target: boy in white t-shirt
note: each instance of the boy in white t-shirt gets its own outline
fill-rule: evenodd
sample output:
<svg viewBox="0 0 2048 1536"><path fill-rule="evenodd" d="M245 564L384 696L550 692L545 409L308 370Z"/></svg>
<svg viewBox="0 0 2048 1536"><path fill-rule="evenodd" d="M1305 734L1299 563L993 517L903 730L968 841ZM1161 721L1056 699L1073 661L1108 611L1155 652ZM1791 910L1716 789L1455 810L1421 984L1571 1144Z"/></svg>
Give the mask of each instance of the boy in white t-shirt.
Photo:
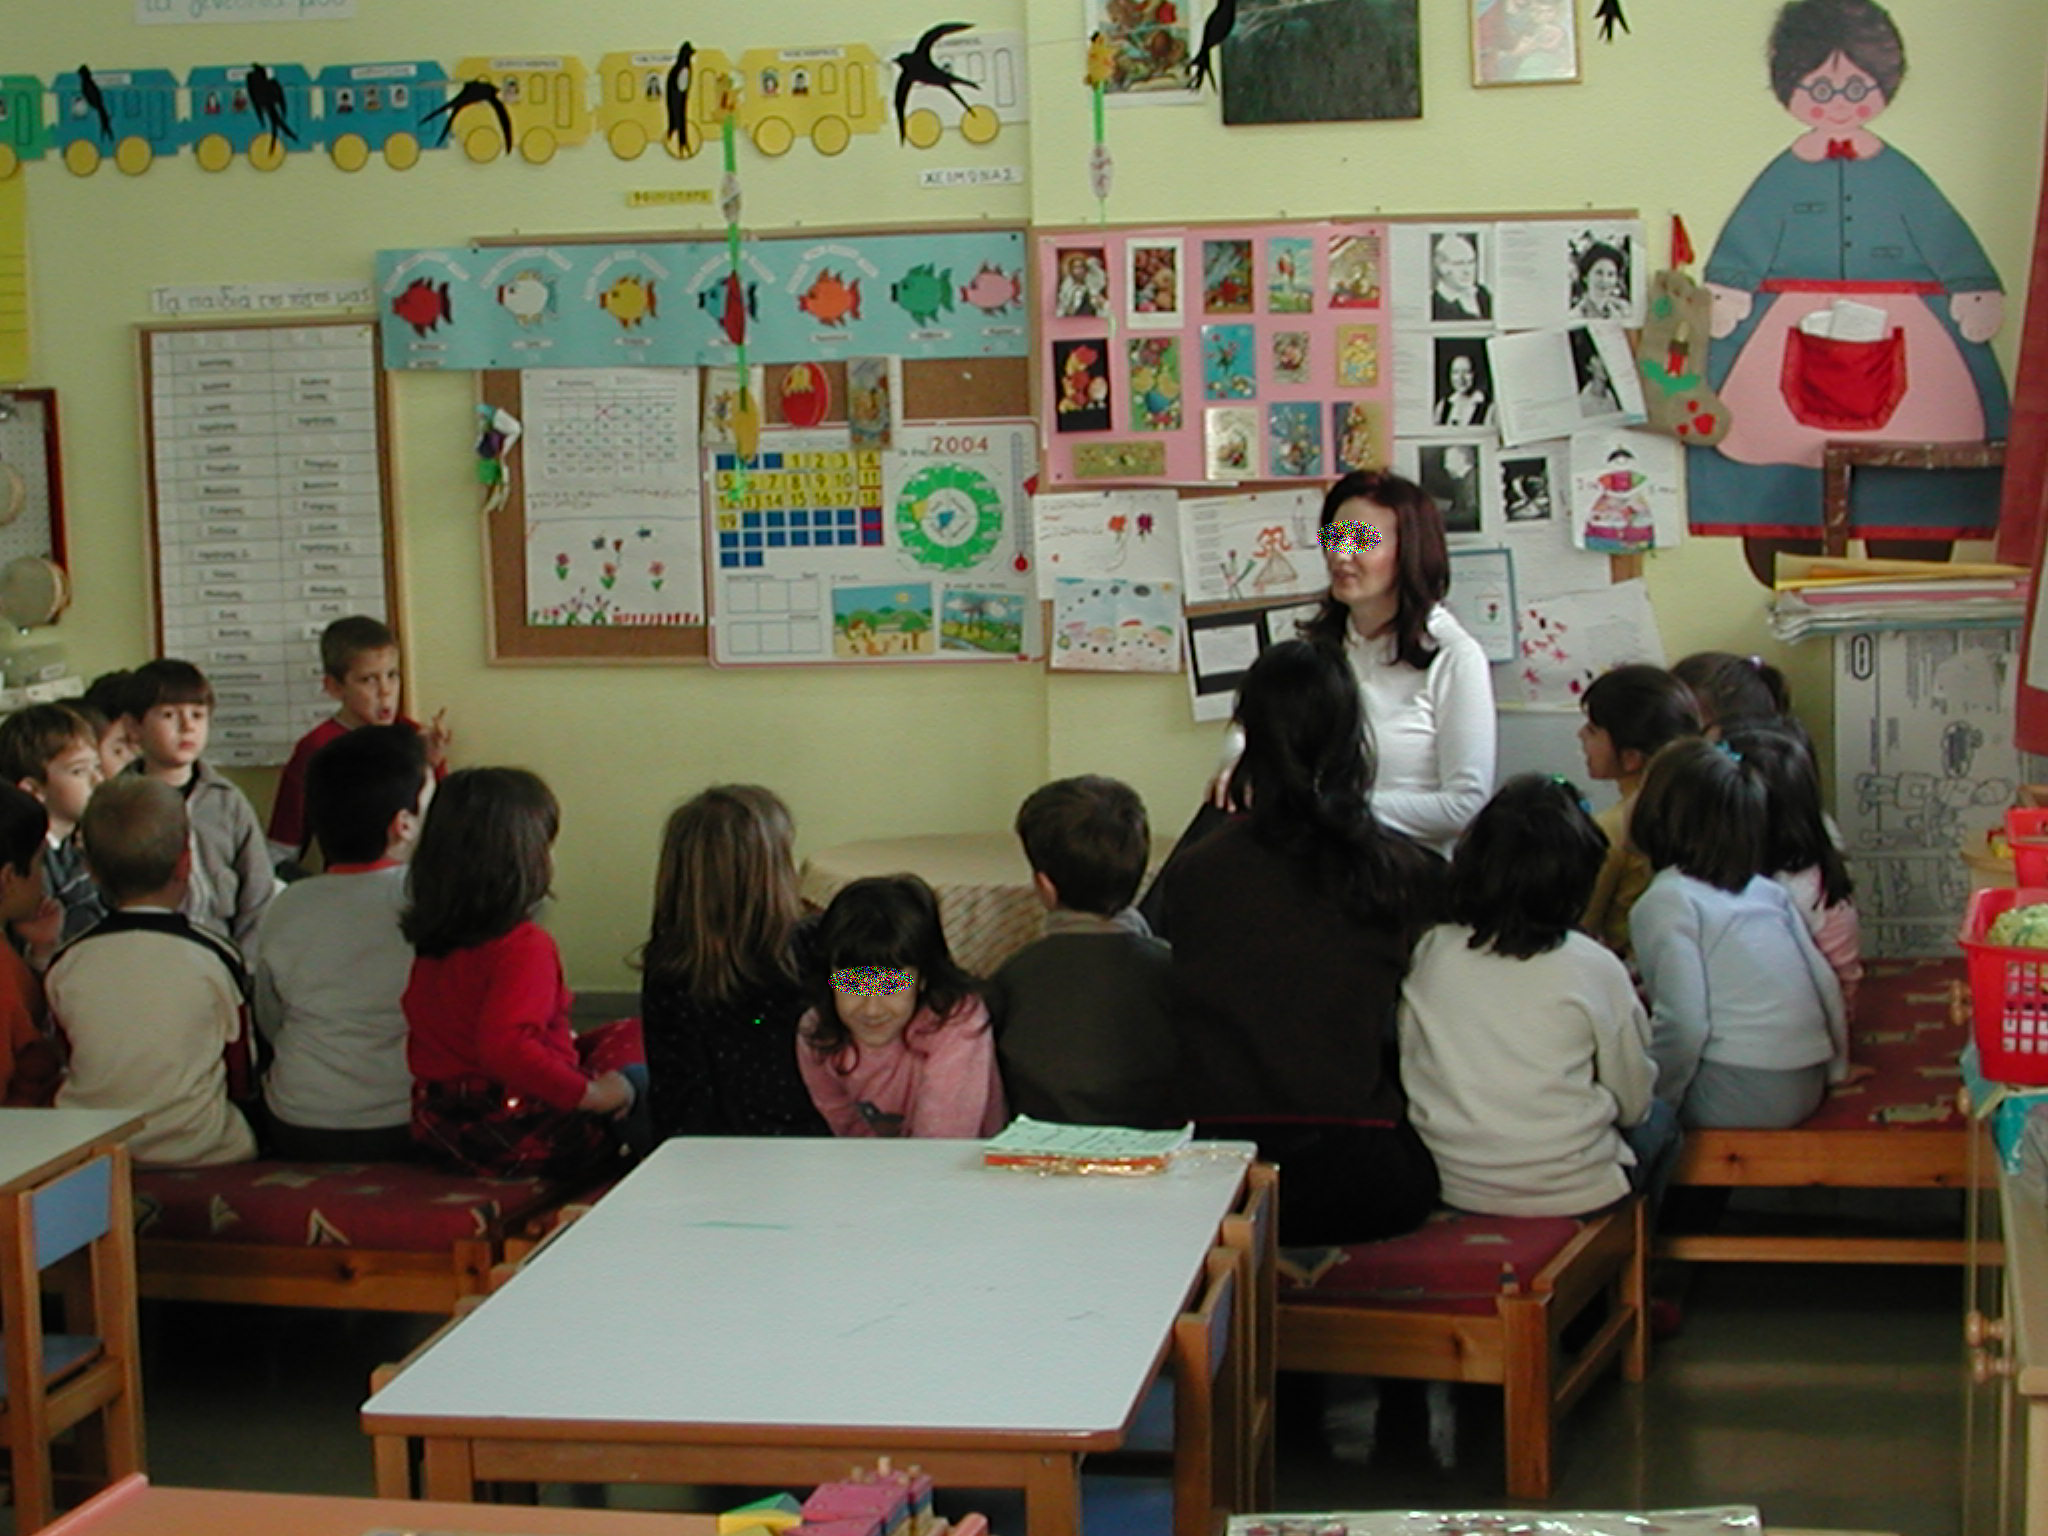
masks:
<svg viewBox="0 0 2048 1536"><path fill-rule="evenodd" d="M400 1004L415 954L397 926L405 901L406 868L433 788L424 741L410 725L364 725L335 738L312 755L305 780L308 821L322 851L326 873L292 883L267 908L251 947L256 1022L276 1051L263 1085L270 1141L287 1158L329 1161L394 1160L411 1156L411 1076L405 1053L407 1027Z"/></svg>
<svg viewBox="0 0 2048 1536"><path fill-rule="evenodd" d="M229 1097L246 1087L245 983L239 957L229 943L195 926L179 910L190 882L193 860L185 801L175 788L141 775L124 775L98 786L84 810L80 828L89 867L113 910L59 953L44 983L50 1011L70 1046L67 1076L57 1095L58 1106L143 1112L148 1119L128 1144L139 1166L198 1166L249 1160L257 1150L251 1128Z"/></svg>

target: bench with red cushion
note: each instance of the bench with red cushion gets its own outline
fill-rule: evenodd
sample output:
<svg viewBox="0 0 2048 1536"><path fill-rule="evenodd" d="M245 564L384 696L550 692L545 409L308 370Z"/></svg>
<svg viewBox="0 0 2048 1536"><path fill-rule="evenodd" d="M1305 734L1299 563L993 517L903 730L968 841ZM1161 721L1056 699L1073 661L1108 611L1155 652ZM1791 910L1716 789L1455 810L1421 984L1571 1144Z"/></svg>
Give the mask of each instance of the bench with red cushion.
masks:
<svg viewBox="0 0 2048 1536"><path fill-rule="evenodd" d="M145 1297L446 1313L460 1296L482 1292L490 1267L503 1256L507 1236L552 1209L571 1189L534 1178L488 1179L444 1172L425 1165L382 1163L333 1164L261 1161L208 1168L138 1170L135 1175L139 1291Z"/></svg>
<svg viewBox="0 0 2048 1536"><path fill-rule="evenodd" d="M1970 1030L1962 959L1871 961L1861 987L1850 1055L1855 1065L1872 1069L1868 1078L1836 1087L1811 1118L1784 1130L1695 1130L1688 1133L1673 1183L1730 1188L1963 1189L1970 1182L1968 1118L1957 1106L1960 1055ZM1828 1262L1962 1263L1965 1251L1961 1236L1945 1237L1788 1232L1748 1233L1717 1231L1666 1238L1659 1251L1687 1259Z"/></svg>

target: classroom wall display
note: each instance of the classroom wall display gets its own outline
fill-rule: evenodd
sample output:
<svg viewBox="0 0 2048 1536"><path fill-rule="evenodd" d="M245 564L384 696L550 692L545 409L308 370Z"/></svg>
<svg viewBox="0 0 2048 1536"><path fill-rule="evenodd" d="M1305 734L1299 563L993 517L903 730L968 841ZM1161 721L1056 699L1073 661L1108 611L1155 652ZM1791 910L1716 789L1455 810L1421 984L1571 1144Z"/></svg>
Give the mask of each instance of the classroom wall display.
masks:
<svg viewBox="0 0 2048 1536"><path fill-rule="evenodd" d="M621 158L634 159L652 143L669 143L680 157L717 138L729 110L741 135L763 156L779 156L804 139L825 156L841 153L855 134L882 134L890 125L887 104L913 40L748 48L737 57L714 48L623 49L602 53L595 75L577 55L468 56L446 70L436 61L330 62L313 71L300 64L199 65L182 79L169 70L84 66L44 81L30 74L0 76L0 180L55 151L74 175L91 175L108 160L130 175L189 149L202 169L221 172L240 154L261 169L277 168L287 154L326 151L336 168L356 172L378 153L393 170L409 169L424 151L454 147L478 164L513 157L538 166L598 135ZM898 143L929 150L950 130L972 145L985 145L1028 115L1027 55L1021 32L958 27L931 45L930 56L958 91L915 91Z"/></svg>
<svg viewBox="0 0 2048 1536"><path fill-rule="evenodd" d="M856 450L842 430L772 429L763 433L759 457L744 464L728 451L710 455L706 469L707 567L711 600L711 656L719 664L1025 660L1043 654L1030 554L1027 481L1035 469L1035 428L1027 421L974 420L898 428L890 450Z"/></svg>
<svg viewBox="0 0 2048 1536"><path fill-rule="evenodd" d="M376 327L359 319L193 328L143 327L140 333L158 653L188 659L206 672L216 694L208 759L236 766L282 764L301 735L334 709L321 687L318 634L334 618L361 613L390 618L395 586Z"/></svg>
<svg viewBox="0 0 2048 1536"><path fill-rule="evenodd" d="M433 369L728 366L738 362L737 327L751 362L777 364L881 356L911 358L1024 357L1029 347L1024 232L990 228L901 234L807 234L752 239L743 244L738 285L725 239L603 243L526 244L379 252L377 286L385 313L385 367Z"/></svg>
<svg viewBox="0 0 2048 1536"><path fill-rule="evenodd" d="M1186 617L1188 673L1193 718L1198 721L1221 721L1230 719L1236 691L1253 662L1268 646L1297 636L1299 626L1316 616L1318 603L1295 601L1192 612Z"/></svg>
<svg viewBox="0 0 2048 1536"><path fill-rule="evenodd" d="M1383 265L1384 224L1324 221L1144 231L1097 228L1035 232L1033 250L1040 357L1040 417L1047 427L1045 478L1056 486L1099 480L1177 482L1324 478L1357 464L1386 462L1392 427L1392 371L1381 363L1388 340Z"/></svg>

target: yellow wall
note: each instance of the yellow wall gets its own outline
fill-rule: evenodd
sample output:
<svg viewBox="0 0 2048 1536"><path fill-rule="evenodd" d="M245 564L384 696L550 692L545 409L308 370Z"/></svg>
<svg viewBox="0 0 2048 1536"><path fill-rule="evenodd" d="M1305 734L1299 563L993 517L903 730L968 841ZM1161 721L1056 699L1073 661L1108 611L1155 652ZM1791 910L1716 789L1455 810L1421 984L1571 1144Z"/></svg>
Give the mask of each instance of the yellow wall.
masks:
<svg viewBox="0 0 2048 1536"><path fill-rule="evenodd" d="M659 824L669 805L715 779L760 779L789 798L806 848L861 836L1004 826L1020 797L1049 774L1112 771L1138 785L1161 823L1178 823L1215 752L1217 729L1189 722L1183 678L1051 677L1031 666L715 673L703 668L502 668L487 666L469 380L403 373L392 379L403 624L416 711L448 705L460 763L518 762L545 775L565 802L554 926L578 987L630 987L624 956L643 933ZM62 626L78 666L88 673L143 658L151 639L133 330L155 285L367 277L377 248L447 245L475 236L614 231L643 235L709 223L710 210L628 211L627 190L716 182L716 156L619 162L595 142L542 168L431 156L404 175L376 163L351 177L308 155L267 176L239 163L218 177L178 159L131 180L108 168L81 181L52 161L28 167L36 381L61 391L76 605ZM1215 108L1111 112L1116 221L1639 207L1660 246L1668 214L1682 212L1703 252L1743 188L1794 131L1765 87L1762 47L1776 0L1634 0L1635 34L1608 48L1588 39L1582 86L1471 90L1462 0L1424 0L1422 122L1225 130ZM362 19L345 23L136 27L132 0L9 1L0 73L264 61L335 62L491 53L671 48L682 37L725 48L912 36L938 16L928 3L759 0L745 6L618 0L589 7L542 0L357 0ZM1035 118L979 151L956 140L921 155L878 135L828 161L801 145L778 162L742 153L748 226L1090 219L1080 0L982 0L961 19L1028 29ZM2014 293L2006 339L2008 364L2035 211L2048 5L2038 0L1893 0L1913 68L1879 130L1924 165L1972 223ZM1652 593L1671 654L1711 646L1768 653L1761 598L1730 542L1696 541L1651 559ZM974 191L920 191L919 167L1025 162L1027 185ZM1788 657L1804 713L1825 720L1825 650L1811 645Z"/></svg>

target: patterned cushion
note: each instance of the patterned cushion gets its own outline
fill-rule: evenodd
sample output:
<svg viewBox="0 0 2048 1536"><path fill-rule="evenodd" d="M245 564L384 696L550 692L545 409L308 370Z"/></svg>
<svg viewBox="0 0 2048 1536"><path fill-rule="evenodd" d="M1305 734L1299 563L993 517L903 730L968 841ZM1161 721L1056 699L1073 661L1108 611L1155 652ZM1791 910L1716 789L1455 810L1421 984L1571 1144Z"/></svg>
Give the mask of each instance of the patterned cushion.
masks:
<svg viewBox="0 0 2048 1536"><path fill-rule="evenodd" d="M1305 1265L1296 1249L1284 1256L1315 1277L1304 1284L1282 1284L1282 1303L1383 1308L1436 1312L1490 1313L1501 1290L1527 1286L1582 1227L1577 1218L1512 1218L1439 1211L1419 1231L1384 1241L1315 1252Z"/></svg>
<svg viewBox="0 0 2048 1536"><path fill-rule="evenodd" d="M410 1252L445 1250L459 1240L481 1237L503 1222L555 1196L556 1187L540 1179L483 1179L407 1164L330 1164L261 1161L217 1167L179 1170L137 1170L134 1177L139 1235L147 1239L206 1240L286 1246L339 1246Z"/></svg>
<svg viewBox="0 0 2048 1536"><path fill-rule="evenodd" d="M1959 958L1870 962L1860 987L1850 1055L1855 1063L1875 1069L1868 1079L1837 1087L1799 1130L1892 1129L1896 1130L1957 1129L1965 1123L1954 1102L1960 1080L1959 1057L1970 1036L1968 1023L1952 1024L1949 1014L1950 985L1965 978L1965 962Z"/></svg>

